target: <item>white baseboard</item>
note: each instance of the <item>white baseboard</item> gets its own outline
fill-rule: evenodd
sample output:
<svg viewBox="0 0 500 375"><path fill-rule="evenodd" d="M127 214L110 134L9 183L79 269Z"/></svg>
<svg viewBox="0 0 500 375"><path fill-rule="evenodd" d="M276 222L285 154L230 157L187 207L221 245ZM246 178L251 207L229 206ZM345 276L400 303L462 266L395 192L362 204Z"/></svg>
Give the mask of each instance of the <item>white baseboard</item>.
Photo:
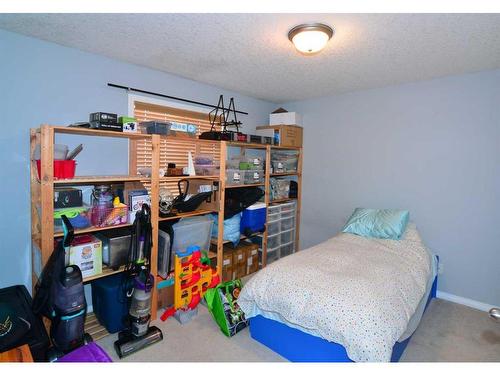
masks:
<svg viewBox="0 0 500 375"><path fill-rule="evenodd" d="M441 299L467 306L475 309L487 312L488 311L495 306L463 297L444 292L438 290L436 296Z"/></svg>

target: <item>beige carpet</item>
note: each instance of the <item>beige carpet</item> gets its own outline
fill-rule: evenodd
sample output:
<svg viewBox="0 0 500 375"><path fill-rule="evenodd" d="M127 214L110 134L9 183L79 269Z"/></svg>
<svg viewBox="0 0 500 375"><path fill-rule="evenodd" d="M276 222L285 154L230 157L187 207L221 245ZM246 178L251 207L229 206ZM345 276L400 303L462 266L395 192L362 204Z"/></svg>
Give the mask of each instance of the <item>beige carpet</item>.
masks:
<svg viewBox="0 0 500 375"><path fill-rule="evenodd" d="M427 310L417 330L400 360L409 362L462 361L500 361L500 324L493 322L487 317L487 313L442 300L434 299ZM157 321L153 322L163 331L164 337L163 341L121 360L124 361L169 361L181 362L185 361L198 362L228 362L232 361L255 362L285 361L280 356L251 338L248 328L231 338L225 337L220 331L205 307L200 305L198 316L186 325L181 325L172 317L165 322ZM112 344L117 338L116 334L105 337L98 342L112 357L114 361L119 361Z"/></svg>

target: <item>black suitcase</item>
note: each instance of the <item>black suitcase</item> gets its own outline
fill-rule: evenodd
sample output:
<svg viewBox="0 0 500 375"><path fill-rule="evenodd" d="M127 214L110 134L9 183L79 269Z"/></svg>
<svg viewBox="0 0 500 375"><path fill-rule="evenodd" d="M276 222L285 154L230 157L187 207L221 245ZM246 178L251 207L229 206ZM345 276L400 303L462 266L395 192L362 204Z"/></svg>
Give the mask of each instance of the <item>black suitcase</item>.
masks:
<svg viewBox="0 0 500 375"><path fill-rule="evenodd" d="M24 285L18 285L0 289L0 304L9 306L9 311L12 311L14 316L19 316L28 321L30 328L23 336L10 347L6 348L5 351L21 345L28 344L33 358L35 362L41 362L46 361L46 353L50 343L49 339L41 318L35 316L32 310L32 299ZM15 317L11 317L13 320Z"/></svg>

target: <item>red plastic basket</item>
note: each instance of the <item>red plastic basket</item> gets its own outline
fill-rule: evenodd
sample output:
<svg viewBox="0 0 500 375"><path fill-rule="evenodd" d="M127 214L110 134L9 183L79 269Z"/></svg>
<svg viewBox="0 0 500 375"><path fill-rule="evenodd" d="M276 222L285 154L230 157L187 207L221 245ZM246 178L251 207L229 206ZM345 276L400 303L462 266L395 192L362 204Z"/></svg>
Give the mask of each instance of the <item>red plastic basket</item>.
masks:
<svg viewBox="0 0 500 375"><path fill-rule="evenodd" d="M76 166L76 160L53 160L53 169L54 179L69 179L74 178L75 174ZM36 160L37 171L38 173L38 177L40 180L41 172L41 160Z"/></svg>

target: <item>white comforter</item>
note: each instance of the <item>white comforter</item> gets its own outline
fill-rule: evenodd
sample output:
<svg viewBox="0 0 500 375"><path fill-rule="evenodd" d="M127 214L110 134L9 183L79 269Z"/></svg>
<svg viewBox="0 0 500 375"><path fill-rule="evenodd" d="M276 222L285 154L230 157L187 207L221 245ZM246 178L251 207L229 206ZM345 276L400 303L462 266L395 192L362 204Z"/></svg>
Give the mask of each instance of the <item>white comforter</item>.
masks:
<svg viewBox="0 0 500 375"><path fill-rule="evenodd" d="M259 314L344 346L350 359L354 361L389 361L394 343L405 334L410 320L425 297L433 273L432 256L423 244L414 224L410 223L401 241L370 239L350 234L342 233L318 245L279 260L260 271L245 285L237 301L248 318Z"/></svg>

